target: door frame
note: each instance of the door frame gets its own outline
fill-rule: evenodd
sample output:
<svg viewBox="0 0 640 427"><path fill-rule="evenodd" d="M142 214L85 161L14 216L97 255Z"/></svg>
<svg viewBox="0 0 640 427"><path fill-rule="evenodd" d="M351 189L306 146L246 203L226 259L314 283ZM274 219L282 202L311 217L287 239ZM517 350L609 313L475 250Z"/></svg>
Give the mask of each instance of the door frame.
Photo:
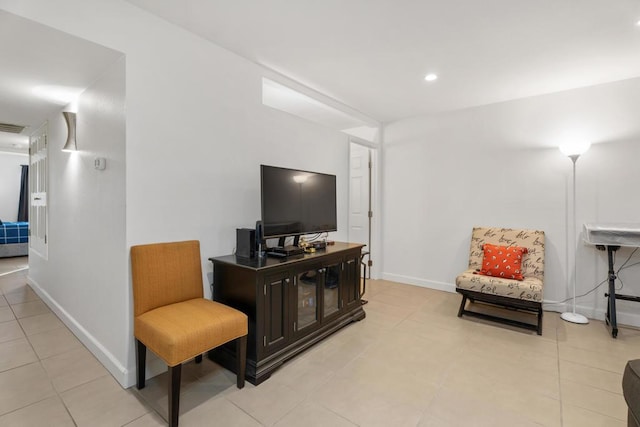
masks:
<svg viewBox="0 0 640 427"><path fill-rule="evenodd" d="M380 171L381 145L377 143L372 142L353 136L349 136L349 170L351 170L351 143L363 146L370 150L372 164L371 169L370 186L371 208L373 213L370 225L370 240L369 245L364 249L370 252L368 259L372 261L372 266L367 269L368 278L376 279L380 277L382 267L381 232L381 202L380 191L381 185L380 181L381 175Z"/></svg>

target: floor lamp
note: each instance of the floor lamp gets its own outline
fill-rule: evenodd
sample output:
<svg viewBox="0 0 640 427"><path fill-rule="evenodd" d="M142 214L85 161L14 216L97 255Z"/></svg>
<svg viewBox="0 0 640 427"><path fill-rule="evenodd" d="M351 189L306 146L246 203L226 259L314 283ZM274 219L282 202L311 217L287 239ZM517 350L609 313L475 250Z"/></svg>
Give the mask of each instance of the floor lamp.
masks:
<svg viewBox="0 0 640 427"><path fill-rule="evenodd" d="M576 245L576 163L581 154L585 152L589 149L590 145L589 143L576 143L572 144L564 144L559 147L560 151L571 159L573 163L573 189L572 193L573 199L572 205L573 211L571 230L573 230L571 234L573 244ZM590 321L586 317L580 314L576 313L576 292L577 270L577 264L576 249L574 249L573 264L573 273L572 288L573 292L572 311L562 313L561 318L566 321L581 324L586 324Z"/></svg>

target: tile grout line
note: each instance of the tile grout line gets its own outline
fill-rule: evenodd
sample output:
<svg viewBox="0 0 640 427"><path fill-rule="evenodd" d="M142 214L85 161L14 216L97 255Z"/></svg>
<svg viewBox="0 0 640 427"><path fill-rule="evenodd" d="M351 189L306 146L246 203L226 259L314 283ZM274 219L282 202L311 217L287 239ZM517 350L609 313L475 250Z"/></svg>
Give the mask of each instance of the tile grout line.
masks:
<svg viewBox="0 0 640 427"><path fill-rule="evenodd" d="M42 362L43 360L35 349L31 341L30 337L25 330L20 320L16 315L11 303L7 300L8 305L14 316L14 319L21 329L24 336L30 347L37 358L36 362L30 363L33 364L38 363L47 377L55 396L59 400L75 426L77 427L77 422L71 413L60 392L55 387L51 378L50 374ZM14 411L10 411L9 413L17 411L39 403L54 396L50 396L31 403L20 408L16 408ZM30 289L28 282L23 285L29 289ZM28 366L29 364L19 366ZM17 367L11 368L16 370ZM30 318L34 316L26 316ZM3 298L5 295L3 291Z"/></svg>
<svg viewBox="0 0 640 427"><path fill-rule="evenodd" d="M55 388L51 379L49 376L47 371L42 363L42 360L36 351L33 345L22 324L19 320L13 308L11 303L5 298L7 300L8 306L14 315L14 319L20 328L24 336L24 339L28 342L29 346L33 352L37 359L37 361L18 366L2 372L7 372L15 369L33 364L39 364L42 369L46 375L48 380L55 395L62 402L65 409L68 413L68 409L64 403L63 399ZM50 396L31 403L2 415L5 415L28 407L41 402L52 397L54 397ZM77 425L73 419L71 418L76 426ZM5 296L4 291L1 295ZM28 287L28 284L23 285Z"/></svg>
<svg viewBox="0 0 640 427"><path fill-rule="evenodd" d="M240 411L244 413L252 419L256 421L259 425L264 426L266 426L256 418L253 415L246 411L241 407L231 400L226 396L223 397L223 398L234 406L238 408Z"/></svg>
<svg viewBox="0 0 640 427"><path fill-rule="evenodd" d="M7 415L39 403L52 397L54 397L54 395L46 397L30 403L26 405L18 407L12 410L5 413L0 414L0 418L1 418ZM7 370L2 372L3 373L9 372L9 371L31 365L40 364L41 366L40 360L33 362L18 366ZM56 393L55 396L57 396L57 393L55 389L52 384L52 390ZM44 372L44 367L42 367L42 368Z"/></svg>

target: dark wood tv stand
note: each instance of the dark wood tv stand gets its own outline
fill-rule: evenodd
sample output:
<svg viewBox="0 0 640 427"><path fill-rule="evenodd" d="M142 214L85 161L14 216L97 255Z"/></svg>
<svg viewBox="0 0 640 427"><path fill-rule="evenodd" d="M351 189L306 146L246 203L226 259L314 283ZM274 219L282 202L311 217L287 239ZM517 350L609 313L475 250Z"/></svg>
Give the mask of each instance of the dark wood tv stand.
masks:
<svg viewBox="0 0 640 427"><path fill-rule="evenodd" d="M249 318L246 379L256 385L269 378L272 372L287 360L352 322L364 319L365 313L360 302L361 252L364 245L337 242L316 253L293 256L284 259L268 258L243 259L232 255L210 258L214 268L213 281L213 299L243 311ZM228 344L210 352L208 357L235 372L235 345Z"/></svg>

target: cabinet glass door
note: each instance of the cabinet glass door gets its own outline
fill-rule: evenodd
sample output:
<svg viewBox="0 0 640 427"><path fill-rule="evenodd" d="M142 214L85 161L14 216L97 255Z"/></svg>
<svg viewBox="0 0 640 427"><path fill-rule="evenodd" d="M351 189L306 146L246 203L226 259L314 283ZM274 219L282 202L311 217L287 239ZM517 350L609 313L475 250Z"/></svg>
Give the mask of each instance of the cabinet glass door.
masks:
<svg viewBox="0 0 640 427"><path fill-rule="evenodd" d="M327 317L339 311L340 307L340 295L339 290L340 286L340 277L342 262L337 262L339 263L332 264L326 267L325 272L324 288L323 295L324 299L323 310L323 317Z"/></svg>
<svg viewBox="0 0 640 427"><path fill-rule="evenodd" d="M312 269L298 274L296 278L297 290L296 300L297 304L297 318L294 330L298 331L317 323L319 319L318 304L318 290L322 271L317 269Z"/></svg>

